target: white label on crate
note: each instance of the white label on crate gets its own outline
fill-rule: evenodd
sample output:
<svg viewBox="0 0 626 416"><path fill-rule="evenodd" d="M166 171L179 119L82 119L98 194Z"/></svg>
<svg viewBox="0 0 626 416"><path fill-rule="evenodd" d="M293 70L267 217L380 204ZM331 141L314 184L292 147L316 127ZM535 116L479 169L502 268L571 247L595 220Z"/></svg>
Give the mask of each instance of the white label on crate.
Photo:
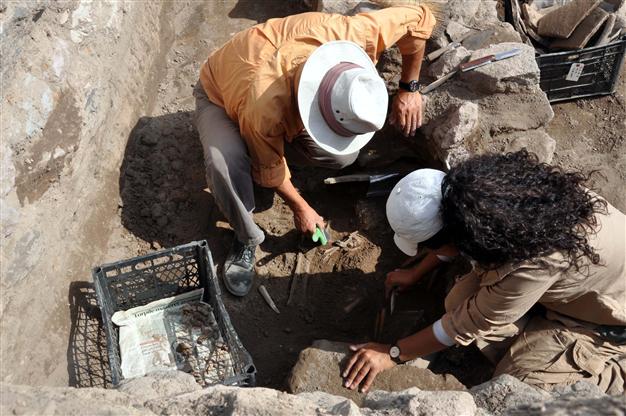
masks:
<svg viewBox="0 0 626 416"><path fill-rule="evenodd" d="M568 73L565 79L568 81L572 81L574 82L578 81L582 73L583 69L585 65L582 63L573 63L570 68Z"/></svg>

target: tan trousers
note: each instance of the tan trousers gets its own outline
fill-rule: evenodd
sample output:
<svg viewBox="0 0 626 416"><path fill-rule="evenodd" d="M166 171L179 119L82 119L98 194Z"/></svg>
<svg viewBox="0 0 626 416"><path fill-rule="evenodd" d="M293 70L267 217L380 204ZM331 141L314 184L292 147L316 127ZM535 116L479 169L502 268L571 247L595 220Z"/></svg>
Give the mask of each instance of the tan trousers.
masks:
<svg viewBox="0 0 626 416"><path fill-rule="evenodd" d="M583 380L596 384L602 391L611 394L623 394L626 390L626 345L617 345L602 339L586 324L553 312L549 311L545 317L541 316L524 317L517 322L497 329L494 333L476 340L476 344L486 357L496 364L494 375L509 374L525 382L548 390L558 384L571 384ZM456 283L446 298L445 305L447 311L451 311L478 290L480 281L477 276L470 274L464 279Z"/></svg>

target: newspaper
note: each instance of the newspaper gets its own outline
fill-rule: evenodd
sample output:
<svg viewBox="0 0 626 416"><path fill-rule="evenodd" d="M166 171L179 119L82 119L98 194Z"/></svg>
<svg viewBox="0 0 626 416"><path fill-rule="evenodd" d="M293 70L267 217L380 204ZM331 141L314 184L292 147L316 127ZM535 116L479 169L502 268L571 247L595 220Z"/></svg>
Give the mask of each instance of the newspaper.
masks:
<svg viewBox="0 0 626 416"><path fill-rule="evenodd" d="M138 377L157 370L177 369L191 373L199 384L203 386L214 384L234 375L233 364L228 345L224 340L210 305L201 301L204 289L199 289L176 296L152 302L146 305L115 313L112 318L113 323L119 326L119 343L121 355L121 370L124 378Z"/></svg>

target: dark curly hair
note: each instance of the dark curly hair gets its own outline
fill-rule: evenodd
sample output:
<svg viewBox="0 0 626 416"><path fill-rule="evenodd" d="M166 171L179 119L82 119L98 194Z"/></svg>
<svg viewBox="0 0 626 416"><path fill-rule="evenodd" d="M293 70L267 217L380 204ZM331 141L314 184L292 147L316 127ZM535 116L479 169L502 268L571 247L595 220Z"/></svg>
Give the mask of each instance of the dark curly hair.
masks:
<svg viewBox="0 0 626 416"><path fill-rule="evenodd" d="M595 264L599 263L599 256L589 244L587 235L596 232L597 222L594 214L606 211L606 202L583 187L589 177L577 172L565 172L561 168L538 162L536 155L523 151L506 154L488 154L474 157L453 167L446 176L442 185L442 213L444 225L458 249L489 270L508 263L535 259L560 251L569 261L569 268L574 266L578 271L585 256Z"/></svg>

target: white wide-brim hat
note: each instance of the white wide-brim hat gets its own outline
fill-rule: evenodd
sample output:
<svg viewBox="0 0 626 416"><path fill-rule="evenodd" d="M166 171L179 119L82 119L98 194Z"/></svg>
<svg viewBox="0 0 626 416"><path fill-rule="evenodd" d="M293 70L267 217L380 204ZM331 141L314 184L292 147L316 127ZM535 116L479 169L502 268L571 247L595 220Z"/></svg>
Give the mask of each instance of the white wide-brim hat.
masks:
<svg viewBox="0 0 626 416"><path fill-rule="evenodd" d="M396 184L388 198L386 205L386 212L389 223L394 232L394 242L401 251L410 256L416 255L418 250L418 244L431 238L443 228L443 223L441 215L441 207L442 193L441 188L445 173L441 171L432 169L420 169L410 173Z"/></svg>
<svg viewBox="0 0 626 416"><path fill-rule="evenodd" d="M307 133L320 147L331 154L342 155L352 154L360 150L384 124L387 112L388 95L384 82L380 77L372 61L365 51L355 43L347 41L331 41L320 46L310 55L303 67L299 82L297 96L300 115ZM320 108L320 100L328 109L325 115ZM332 112L334 120L328 115ZM327 75L331 75L330 84Z"/></svg>

